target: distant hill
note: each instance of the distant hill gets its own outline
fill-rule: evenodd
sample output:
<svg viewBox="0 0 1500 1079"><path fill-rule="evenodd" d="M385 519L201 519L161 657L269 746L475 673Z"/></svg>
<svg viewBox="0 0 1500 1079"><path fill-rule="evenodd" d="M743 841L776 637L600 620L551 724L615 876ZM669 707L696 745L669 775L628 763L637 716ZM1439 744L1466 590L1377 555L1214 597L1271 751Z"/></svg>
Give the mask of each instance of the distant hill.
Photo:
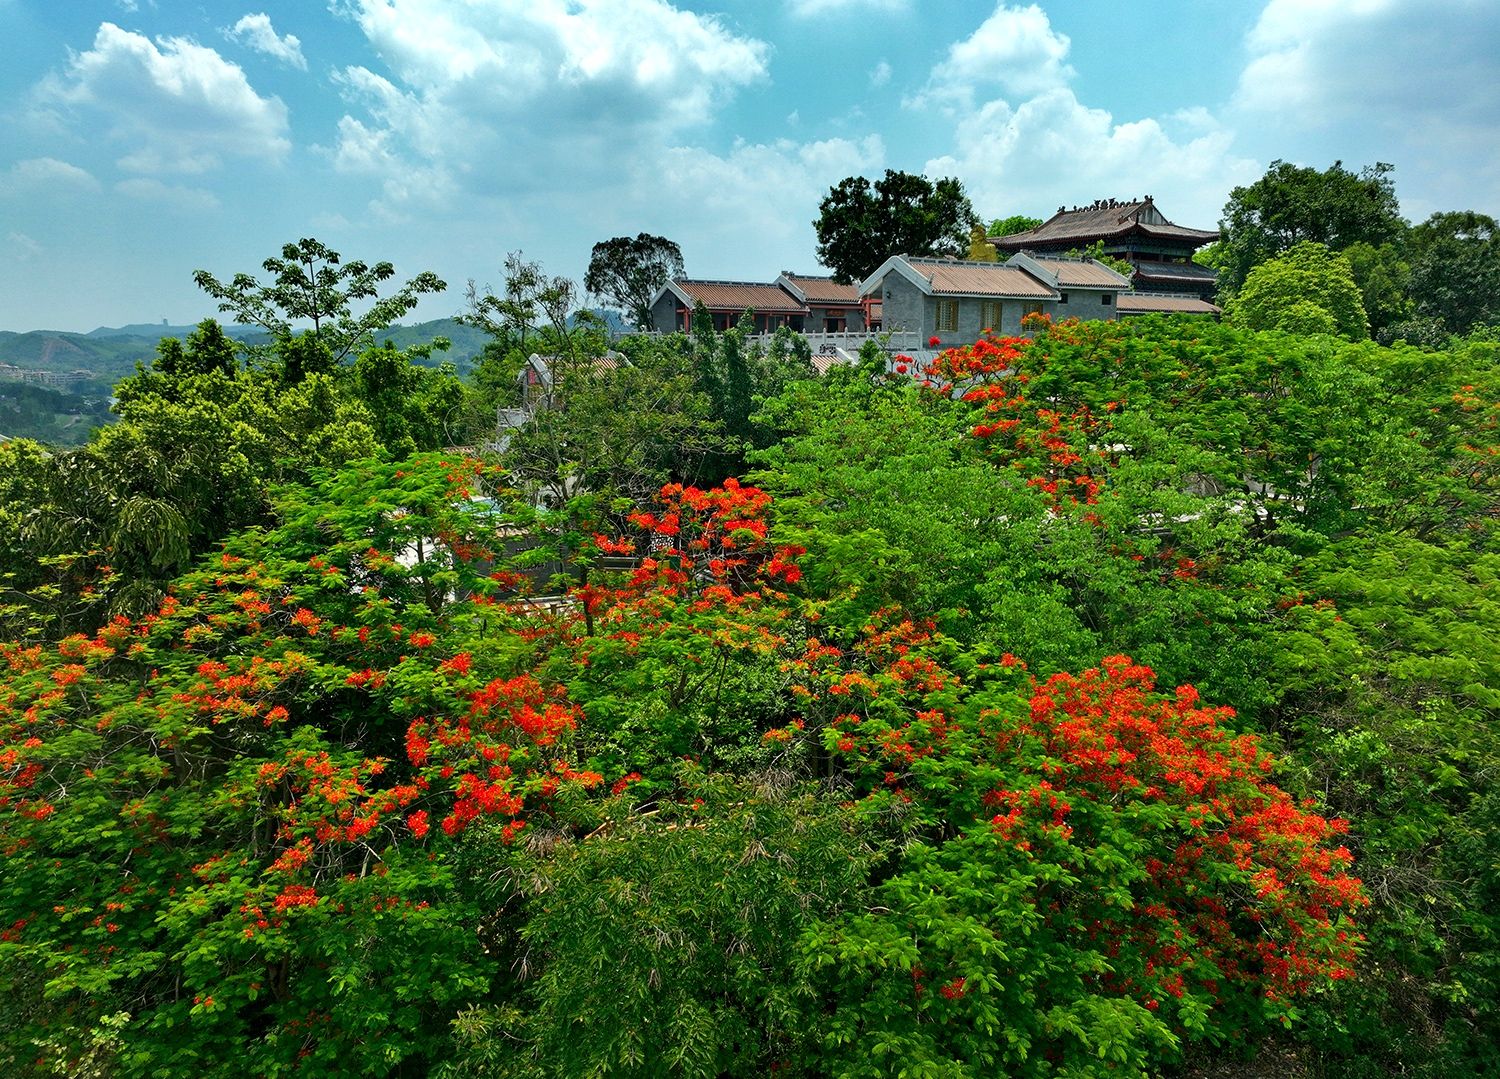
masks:
<svg viewBox="0 0 1500 1079"><path fill-rule="evenodd" d="M625 313L615 309L607 308L589 308L589 312L603 320L607 329L611 336L617 336L634 332L635 328L633 324L629 322ZM569 326L576 325L578 312L569 317Z"/></svg>
<svg viewBox="0 0 1500 1079"><path fill-rule="evenodd" d="M186 338L196 327L189 325L168 325L157 323L138 323L117 327L98 327L86 333L40 330L24 332L0 331L0 362L35 370L70 372L85 369L101 380L111 384L134 370L136 362L152 360L159 342L164 337ZM462 324L452 317L408 325L397 325L376 335L378 344L389 342L402 349L443 337L452 342L448 352L432 354L430 365L452 362L462 373L467 371L490 340L483 331ZM621 312L608 309L594 309L613 335L631 331ZM256 327L225 325L225 333L242 341L264 340L264 331Z"/></svg>
<svg viewBox="0 0 1500 1079"><path fill-rule="evenodd" d="M143 323L114 328L108 327L98 327L81 336L92 338L127 337L148 339L154 343L165 337L184 338L195 329L196 325L175 325ZM253 326L225 325L221 327L227 336L239 339L251 338L263 335L265 331Z"/></svg>
<svg viewBox="0 0 1500 1079"><path fill-rule="evenodd" d="M429 363L433 365L451 361L461 371L467 371L491 339L483 331L462 324L452 317L424 322L410 326L398 325L376 334L377 344L392 343L399 349L427 343L439 337L447 338L452 344L448 352L434 352Z"/></svg>
<svg viewBox="0 0 1500 1079"><path fill-rule="evenodd" d="M87 397L37 386L0 380L0 442L12 438L30 438L55 446L68 447L84 445L93 429L112 422L108 401L103 398Z"/></svg>
<svg viewBox="0 0 1500 1079"><path fill-rule="evenodd" d="M157 339L127 336L94 338L87 335L57 331L33 331L22 333L0 330L0 362L34 370L61 372L85 370L99 378L112 381L133 371L136 361L153 357Z"/></svg>
<svg viewBox="0 0 1500 1079"><path fill-rule="evenodd" d="M45 330L21 332L0 330L0 362L34 370L69 372L83 369L110 383L132 372L137 361L149 361L155 356L157 345L163 337L185 338L196 327L142 323L116 327L100 327L86 333ZM489 340L484 333L448 318L408 326L398 325L377 335L378 342L392 341L399 349L429 342L440 336L453 342L449 352L434 354L433 364L450 361L465 371ZM265 336L257 327L229 326L225 332L243 341Z"/></svg>

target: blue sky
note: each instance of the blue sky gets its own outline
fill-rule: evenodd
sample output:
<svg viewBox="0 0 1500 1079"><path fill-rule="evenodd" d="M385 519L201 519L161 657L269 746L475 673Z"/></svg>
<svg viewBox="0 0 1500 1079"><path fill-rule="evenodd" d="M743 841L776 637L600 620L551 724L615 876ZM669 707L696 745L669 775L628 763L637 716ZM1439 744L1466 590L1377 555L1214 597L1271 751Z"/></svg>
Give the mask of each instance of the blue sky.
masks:
<svg viewBox="0 0 1500 1079"><path fill-rule="evenodd" d="M1179 224L1213 228L1231 187L1254 180L1274 158L1319 166L1390 161L1406 216L1470 207L1500 216L1500 4L1492 0L1062 0L1028 5L952 0L224 0L0 0L0 38L9 45L0 88L0 329L80 329L165 318L180 324L213 313L190 273L252 271L285 241L313 235L351 258L390 259L404 277L429 268L450 282L448 293L425 302L417 318L457 313L466 279L497 284L506 252L519 249L552 272L580 278L594 241L648 230L678 241L692 276L767 280L783 269L815 271L812 222L820 195L844 176L893 168L960 177L981 215L1050 214L1060 205L1149 194Z"/></svg>

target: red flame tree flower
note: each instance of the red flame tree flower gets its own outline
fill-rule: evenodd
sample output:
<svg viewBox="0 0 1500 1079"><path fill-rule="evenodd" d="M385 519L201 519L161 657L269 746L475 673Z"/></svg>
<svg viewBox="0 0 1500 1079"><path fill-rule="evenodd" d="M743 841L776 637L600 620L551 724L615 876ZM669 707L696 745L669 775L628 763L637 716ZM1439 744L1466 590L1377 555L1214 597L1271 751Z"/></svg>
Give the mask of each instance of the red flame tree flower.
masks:
<svg viewBox="0 0 1500 1079"><path fill-rule="evenodd" d="M822 648L799 663L809 715L831 717L809 734L863 793L872 814L906 822L908 837L897 871L879 890L869 912L817 930L807 941L809 964L827 969L838 1000L834 1042L853 1055L872 1037L904 1045L936 1069L962 1063L1018 1075L1047 1074L1057 1060L1097 1054L1138 1075L1189 1038L1251 1037L1267 1022L1286 1021L1300 996L1351 974L1358 939L1349 915L1366 902L1339 837L1345 826L1293 801L1269 779L1275 763L1254 737L1229 731L1230 710L1204 706L1191 686L1161 694L1149 669L1116 655L1096 669L1034 681L1016 659L978 665L955 645L909 623L875 627L862 648L837 656Z"/></svg>

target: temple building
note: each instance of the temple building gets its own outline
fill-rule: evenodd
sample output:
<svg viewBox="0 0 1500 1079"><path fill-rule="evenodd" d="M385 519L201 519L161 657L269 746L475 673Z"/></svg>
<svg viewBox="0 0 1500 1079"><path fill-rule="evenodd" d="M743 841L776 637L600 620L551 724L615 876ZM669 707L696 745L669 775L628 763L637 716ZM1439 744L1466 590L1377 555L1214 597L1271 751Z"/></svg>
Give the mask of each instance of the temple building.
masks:
<svg viewBox="0 0 1500 1079"><path fill-rule="evenodd" d="M1060 254L1087 248L1097 241L1103 243L1103 253L1129 262L1133 269L1132 284L1136 293L1173 293L1211 302L1216 292L1216 271L1193 261L1193 253L1200 247L1218 239L1219 232L1177 226L1162 215L1149 195L1138 201L1100 200L1089 206L1063 208L1037 228L1004 236L990 236L989 241L1002 253L1026 251L1038 255Z"/></svg>
<svg viewBox="0 0 1500 1079"><path fill-rule="evenodd" d="M707 309L715 331L723 332L736 326L743 315L752 313L755 333L770 333L782 326L802 331L808 314L808 307L777 284L704 280L682 278L667 283L655 296L652 306L652 328L659 332L691 332L694 307L700 303Z"/></svg>
<svg viewBox="0 0 1500 1079"><path fill-rule="evenodd" d="M652 328L658 332L691 332L693 311L699 302L705 306L716 331L722 332L737 325L742 316L751 312L755 333L769 333L783 326L798 332L818 334L855 333L877 330L880 318L880 303L861 296L856 285L841 285L829 277L784 271L773 283L715 281L681 278L667 283L654 297L652 307Z"/></svg>
<svg viewBox="0 0 1500 1079"><path fill-rule="evenodd" d="M935 349L967 344L990 332L1007 336L1027 333L1023 319L1033 314L1094 320L1114 320L1130 284L1127 278L1093 259L1016 253L1003 263L893 255L859 286L862 295L881 302L886 331L914 334Z"/></svg>
<svg viewBox="0 0 1500 1079"><path fill-rule="evenodd" d="M802 328L808 332L841 333L862 331L867 328L868 308L863 302L856 286L839 284L832 277L799 274L792 271L783 271L776 281L777 285L803 303L808 310Z"/></svg>

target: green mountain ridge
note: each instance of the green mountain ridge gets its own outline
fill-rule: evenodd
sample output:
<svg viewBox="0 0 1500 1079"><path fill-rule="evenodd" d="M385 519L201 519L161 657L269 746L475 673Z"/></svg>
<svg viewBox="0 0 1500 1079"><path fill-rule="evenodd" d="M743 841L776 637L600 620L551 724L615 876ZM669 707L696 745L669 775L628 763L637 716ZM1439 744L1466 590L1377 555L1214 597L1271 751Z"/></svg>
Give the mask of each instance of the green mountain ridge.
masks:
<svg viewBox="0 0 1500 1079"><path fill-rule="evenodd" d="M134 324L118 328L100 327L86 333L46 330L0 331L0 362L28 369L55 372L88 371L93 377L111 382L133 371L136 363L152 359L158 343L163 337L185 337L194 327ZM490 340L484 332L462 324L450 317L407 326L399 324L377 334L377 341L404 349L443 337L452 342L449 351L434 353L430 365L448 361L465 370ZM247 341L263 338L263 332L253 327L231 326L225 328L228 335Z"/></svg>

